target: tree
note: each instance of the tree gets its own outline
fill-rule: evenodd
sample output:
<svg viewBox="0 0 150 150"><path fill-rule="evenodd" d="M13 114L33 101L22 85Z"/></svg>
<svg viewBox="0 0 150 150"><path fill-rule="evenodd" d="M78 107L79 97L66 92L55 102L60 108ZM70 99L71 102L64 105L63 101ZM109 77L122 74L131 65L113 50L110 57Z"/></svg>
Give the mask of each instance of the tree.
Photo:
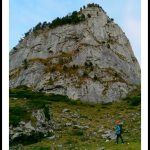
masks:
<svg viewBox="0 0 150 150"><path fill-rule="evenodd" d="M31 28L29 31L25 33L25 37L27 37L30 33L32 30Z"/></svg>
<svg viewBox="0 0 150 150"><path fill-rule="evenodd" d="M82 12L82 6L80 9L80 12Z"/></svg>
<svg viewBox="0 0 150 150"><path fill-rule="evenodd" d="M34 32L41 29L42 25L42 23L40 22L33 28L33 32Z"/></svg>
<svg viewBox="0 0 150 150"><path fill-rule="evenodd" d="M55 19L50 23L51 22L47 23L46 21L42 23L41 22L36 25L33 29L32 31L36 33L38 33L37 31L42 29L46 27L53 28L61 25L70 24L75 24L80 22L81 21L85 21L85 16L83 13L80 17L79 14L77 11L73 11L73 12L68 14L68 15L61 18L58 17ZM27 35L30 33L25 34ZM82 10L82 8L79 9Z"/></svg>
<svg viewBox="0 0 150 150"><path fill-rule="evenodd" d="M114 19L113 18L110 19L113 23Z"/></svg>
<svg viewBox="0 0 150 150"><path fill-rule="evenodd" d="M81 21L85 21L85 15L83 13L80 18Z"/></svg>
<svg viewBox="0 0 150 150"><path fill-rule="evenodd" d="M76 11L75 10L72 14L71 19L73 24L75 24L79 22L80 20L78 16L78 12Z"/></svg>
<svg viewBox="0 0 150 150"><path fill-rule="evenodd" d="M42 25L42 29L43 28L47 26L47 22L45 20Z"/></svg>
<svg viewBox="0 0 150 150"><path fill-rule="evenodd" d="M55 26L61 25L62 20L58 17L52 21L51 26L53 27L57 27Z"/></svg>
<svg viewBox="0 0 150 150"><path fill-rule="evenodd" d="M16 47L12 47L14 48L12 49L16 51L18 49Z"/></svg>
<svg viewBox="0 0 150 150"><path fill-rule="evenodd" d="M77 11L73 11L72 16L73 18L73 16L77 16L78 14L78 12Z"/></svg>

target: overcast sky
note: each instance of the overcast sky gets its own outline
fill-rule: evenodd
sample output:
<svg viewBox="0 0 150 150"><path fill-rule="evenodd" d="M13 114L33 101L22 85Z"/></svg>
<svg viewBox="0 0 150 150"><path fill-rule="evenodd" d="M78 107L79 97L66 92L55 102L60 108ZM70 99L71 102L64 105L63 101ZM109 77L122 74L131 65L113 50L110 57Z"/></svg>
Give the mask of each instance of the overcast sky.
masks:
<svg viewBox="0 0 150 150"><path fill-rule="evenodd" d="M23 36L25 32L27 32L30 28L34 27L37 23L45 21L50 22L57 17L62 17L66 15L70 12L77 10L78 11L83 5L87 5L87 3L96 3L100 5L106 11L108 16L112 18L114 18L114 22L118 24L122 29L125 33L130 41L131 44L135 55L140 63L141 63L141 30L140 26L141 24L141 9L140 0L9 0L9 46L11 50L18 42Z"/></svg>

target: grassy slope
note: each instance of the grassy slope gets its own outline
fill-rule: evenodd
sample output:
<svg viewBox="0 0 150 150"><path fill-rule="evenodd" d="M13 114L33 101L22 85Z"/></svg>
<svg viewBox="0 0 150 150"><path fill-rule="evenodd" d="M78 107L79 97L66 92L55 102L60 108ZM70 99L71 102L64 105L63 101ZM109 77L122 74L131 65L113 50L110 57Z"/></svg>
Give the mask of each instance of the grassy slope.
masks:
<svg viewBox="0 0 150 150"><path fill-rule="evenodd" d="M128 97L127 99L117 102L105 104L99 104L95 105L89 104L84 104L78 101L74 102L70 101L67 97L55 96L54 95L50 96L40 93L35 93L25 88L17 89L10 90L10 123L16 124L20 121L19 119L27 121L31 119L30 116L30 110L34 109L41 108L47 103L51 109L51 111L54 120L62 125L61 129L55 131L55 134L60 137L53 140L41 139L40 142L29 145L25 145L21 148L24 150L48 150L54 147L57 149L58 145L63 145L63 149L95 150L99 147L103 147L108 150L140 150L141 143L140 134L140 124L141 124L140 120L141 114L140 115L141 108L140 104L136 102L139 101L139 93L138 96L136 91L133 95ZM107 131L106 130L114 128L114 122L117 120L124 120L124 127L123 125L124 131L123 136L125 143L124 145L120 144L116 145L114 140L107 142L100 136L104 133L99 130ZM63 125L67 122L77 122L83 125L88 125L90 128L85 130L75 129L72 127L67 127ZM62 117L62 109L67 108L71 111L68 112L68 116L72 114L79 114L80 116L79 118L75 117L66 117ZM27 108L29 113L22 113L22 115L16 113L16 111L25 112ZM17 97L19 99L13 99L13 97Z"/></svg>

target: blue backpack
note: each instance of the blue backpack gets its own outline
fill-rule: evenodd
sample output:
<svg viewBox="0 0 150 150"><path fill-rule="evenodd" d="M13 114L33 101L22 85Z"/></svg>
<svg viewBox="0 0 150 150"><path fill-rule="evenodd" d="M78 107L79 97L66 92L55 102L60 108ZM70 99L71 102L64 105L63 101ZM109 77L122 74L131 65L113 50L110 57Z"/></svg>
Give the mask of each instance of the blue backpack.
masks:
<svg viewBox="0 0 150 150"><path fill-rule="evenodd" d="M116 134L121 134L121 130L120 125L116 125L115 128Z"/></svg>
<svg viewBox="0 0 150 150"><path fill-rule="evenodd" d="M119 125L120 129L120 133L122 134L123 132L122 128L122 124Z"/></svg>

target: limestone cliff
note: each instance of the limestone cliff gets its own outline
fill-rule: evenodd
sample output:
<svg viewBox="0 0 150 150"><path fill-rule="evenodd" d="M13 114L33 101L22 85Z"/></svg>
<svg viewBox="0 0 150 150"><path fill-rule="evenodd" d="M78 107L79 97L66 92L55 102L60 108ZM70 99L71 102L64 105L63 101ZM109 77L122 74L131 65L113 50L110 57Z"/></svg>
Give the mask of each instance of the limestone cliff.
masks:
<svg viewBox="0 0 150 150"><path fill-rule="evenodd" d="M84 8L78 12L78 16L84 15L84 20L80 22L72 24L66 24L51 28L46 26L36 32L31 32L21 40L17 46L10 51L10 87L12 88L21 85L26 85L33 88L35 90L58 94L66 95L75 100L79 99L88 102L109 102L121 99L140 84L140 67L135 57L129 41L125 34L119 26L114 23L113 19L109 18L104 10L97 5Z"/></svg>

